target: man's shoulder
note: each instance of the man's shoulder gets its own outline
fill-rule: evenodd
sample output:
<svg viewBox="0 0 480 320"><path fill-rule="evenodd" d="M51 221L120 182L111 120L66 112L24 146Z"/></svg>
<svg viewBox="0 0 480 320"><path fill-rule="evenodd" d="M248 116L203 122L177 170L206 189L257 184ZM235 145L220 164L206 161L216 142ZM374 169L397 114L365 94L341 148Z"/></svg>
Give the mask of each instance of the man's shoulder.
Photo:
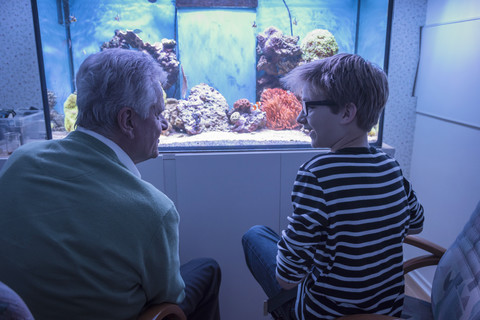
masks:
<svg viewBox="0 0 480 320"><path fill-rule="evenodd" d="M134 201L133 206L140 206L145 209L149 208L155 210L159 210L165 212L172 210L174 208L174 204L172 200L164 193L158 189L150 183L138 177L134 177L136 183L125 186L124 192L132 197Z"/></svg>

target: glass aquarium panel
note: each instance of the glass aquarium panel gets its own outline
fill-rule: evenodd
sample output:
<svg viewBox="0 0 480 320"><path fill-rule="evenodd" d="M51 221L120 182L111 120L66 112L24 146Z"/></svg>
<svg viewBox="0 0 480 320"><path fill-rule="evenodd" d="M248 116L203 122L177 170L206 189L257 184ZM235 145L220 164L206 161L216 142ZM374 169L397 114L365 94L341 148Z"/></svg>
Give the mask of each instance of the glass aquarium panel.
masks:
<svg viewBox="0 0 480 320"><path fill-rule="evenodd" d="M385 50L387 42L388 8L390 2L382 0L362 0L360 4L359 18L358 37L356 53L357 53L366 59L376 64L382 68L384 68L385 56ZM378 32L378 30L382 30L385 32Z"/></svg>
<svg viewBox="0 0 480 320"><path fill-rule="evenodd" d="M279 79L299 64L332 55L338 52L358 53L383 68L389 36L389 0L245 0L239 1L221 0L217 1L205 0L158 1L154 0L37 0L44 67L53 138L61 138L74 128L76 113L75 74L79 66L89 54L115 47L121 47L127 50L143 50L152 54L169 76L165 89L167 95L165 115L170 127L161 135L159 147L167 150L310 148L310 138L295 120L301 108L297 97L280 86ZM370 142L380 144L381 123L371 131Z"/></svg>
<svg viewBox="0 0 480 320"><path fill-rule="evenodd" d="M177 13L178 21L178 51L184 73L190 84L195 84L205 83L222 93L229 106L233 106L236 101L243 98L253 101L255 100L256 79L255 66L255 41L251 41L255 36L255 29L250 26L255 19L255 10L239 9L235 10L217 9L179 9Z"/></svg>

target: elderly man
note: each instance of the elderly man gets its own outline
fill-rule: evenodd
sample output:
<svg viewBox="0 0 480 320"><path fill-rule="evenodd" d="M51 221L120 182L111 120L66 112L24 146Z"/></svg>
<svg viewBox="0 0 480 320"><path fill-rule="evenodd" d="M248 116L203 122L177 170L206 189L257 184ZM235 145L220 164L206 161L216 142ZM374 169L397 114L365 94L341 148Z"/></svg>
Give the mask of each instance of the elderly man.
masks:
<svg viewBox="0 0 480 320"><path fill-rule="evenodd" d="M77 100L78 108L77 129L63 139L27 144L13 153L0 173L0 192L2 200L0 218L0 280L15 290L24 300L37 320L74 319L135 319L144 308L152 304L170 302L179 304L190 319L219 319L218 293L220 284L220 269L215 261L207 258L194 260L180 267L178 248L178 228L179 216L173 202L164 194L141 178L135 164L157 156L160 132L168 127L161 114L164 109L162 84L166 78L162 68L146 53L131 50L110 49L89 56L80 67L77 76Z"/></svg>

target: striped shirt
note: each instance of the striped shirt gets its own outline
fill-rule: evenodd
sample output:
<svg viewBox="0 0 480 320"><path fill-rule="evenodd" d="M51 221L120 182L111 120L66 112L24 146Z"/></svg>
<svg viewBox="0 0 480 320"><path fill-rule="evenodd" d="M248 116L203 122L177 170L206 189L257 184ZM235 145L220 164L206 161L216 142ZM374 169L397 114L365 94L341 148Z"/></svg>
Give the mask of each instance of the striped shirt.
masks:
<svg viewBox="0 0 480 320"><path fill-rule="evenodd" d="M293 213L289 218L288 228L282 232L282 237L278 244L277 267L277 276L289 283L300 283L297 297L296 312L298 319L331 319L343 315L358 313L375 313L400 316L403 304L404 291L402 242L409 229L420 229L423 224L423 207L419 204L410 184L403 176L398 163L383 152L373 148L346 148L333 153L321 154L302 165L298 172L292 193Z"/></svg>

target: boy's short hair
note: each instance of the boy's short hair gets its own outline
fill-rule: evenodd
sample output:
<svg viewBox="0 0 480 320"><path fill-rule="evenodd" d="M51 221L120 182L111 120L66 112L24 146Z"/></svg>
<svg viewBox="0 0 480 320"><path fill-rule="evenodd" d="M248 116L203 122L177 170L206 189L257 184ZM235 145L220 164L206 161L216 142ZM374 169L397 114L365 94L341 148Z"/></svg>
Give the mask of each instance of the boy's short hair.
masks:
<svg viewBox="0 0 480 320"><path fill-rule="evenodd" d="M357 125L362 129L368 132L378 121L380 115L388 99L389 91L387 77L384 71L377 66L367 61L358 55L342 53L326 58L310 62L297 67L280 80L283 85L297 94L301 94L302 89L306 86L314 93L318 93L321 89L327 95L326 99L333 100L338 106L331 107L333 112L337 113L340 107L353 102L357 108Z"/></svg>

